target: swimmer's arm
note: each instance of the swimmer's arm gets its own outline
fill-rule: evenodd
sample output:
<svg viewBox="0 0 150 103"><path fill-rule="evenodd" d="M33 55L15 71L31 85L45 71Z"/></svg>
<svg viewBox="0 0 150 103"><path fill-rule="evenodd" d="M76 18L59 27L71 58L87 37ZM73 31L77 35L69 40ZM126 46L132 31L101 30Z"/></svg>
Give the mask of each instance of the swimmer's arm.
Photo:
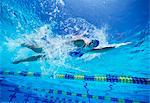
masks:
<svg viewBox="0 0 150 103"><path fill-rule="evenodd" d="M101 48L95 48L88 52L95 53L100 53L108 51L113 49L116 48L127 45L131 44L131 42L128 42L124 43L114 44Z"/></svg>
<svg viewBox="0 0 150 103"><path fill-rule="evenodd" d="M97 48L95 48L88 52L91 53L102 53L113 49L117 47L115 46L108 46L110 47Z"/></svg>

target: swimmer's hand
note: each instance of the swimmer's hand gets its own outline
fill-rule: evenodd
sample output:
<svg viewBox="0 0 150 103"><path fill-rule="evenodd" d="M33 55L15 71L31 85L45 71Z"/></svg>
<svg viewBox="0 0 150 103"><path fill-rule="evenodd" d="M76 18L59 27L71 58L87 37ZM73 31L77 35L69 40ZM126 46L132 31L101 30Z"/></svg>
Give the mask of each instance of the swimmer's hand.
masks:
<svg viewBox="0 0 150 103"><path fill-rule="evenodd" d="M117 48L121 46L123 46L131 44L131 42L126 42L124 43L114 44L108 45L116 48Z"/></svg>

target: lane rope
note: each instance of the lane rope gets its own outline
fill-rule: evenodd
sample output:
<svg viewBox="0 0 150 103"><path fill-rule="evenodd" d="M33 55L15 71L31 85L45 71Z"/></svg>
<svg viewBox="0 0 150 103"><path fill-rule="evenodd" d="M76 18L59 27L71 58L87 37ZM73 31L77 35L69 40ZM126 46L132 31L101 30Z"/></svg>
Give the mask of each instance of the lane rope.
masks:
<svg viewBox="0 0 150 103"><path fill-rule="evenodd" d="M61 90L50 89L40 88L35 88L27 86L19 85L18 84L17 89L20 90L22 89L29 90L37 92L43 92L56 95L56 94L60 95L64 95L65 97L68 96L81 97L79 98L89 99L87 98L93 99L99 101L101 100L102 101L114 102L121 103L147 103L143 101L138 101L127 99L118 98L106 96L100 96L87 94L75 93L70 92ZM66 100L71 102L71 101L75 101L73 100L71 100L67 98L64 99ZM87 102L79 101L77 102L84 103L89 103ZM52 98L49 97L45 97L49 100ZM62 101L63 99L59 100ZM58 98L57 99L58 101Z"/></svg>
<svg viewBox="0 0 150 103"><path fill-rule="evenodd" d="M43 74L39 72L34 72L20 71L16 72L12 71L0 71L0 74L3 75L9 75L18 76L31 77L29 76L38 77L46 77L58 79L63 79L74 80L78 80L93 81L104 82L119 83L124 83L137 84L150 85L150 78L133 77L131 76L120 76L108 74L109 75L97 75L93 76L81 75L63 74L58 74L51 76L53 75Z"/></svg>
<svg viewBox="0 0 150 103"><path fill-rule="evenodd" d="M32 93L32 94L26 92L22 92L21 89L22 88L26 89L24 87L24 86L20 86L16 87L18 89L10 90L7 91L12 92L14 93L9 96L10 98L9 102L13 103L12 102L12 99L14 102L14 98L15 100L17 96L16 95L16 94L21 93L26 94L23 96L27 96L29 98L25 98L24 101L26 103L26 102L30 102L29 99L30 98L34 98L36 102L40 101L48 103L46 102L50 103L48 102L53 103L88 103L88 102L81 100L74 99L74 100L70 98L67 98L58 96L50 95L46 95L41 98L40 96L34 96L36 95ZM0 85L3 86L10 88L8 87L11 86L9 87L14 87L14 86L3 84ZM33 89L31 90L38 91L37 89Z"/></svg>

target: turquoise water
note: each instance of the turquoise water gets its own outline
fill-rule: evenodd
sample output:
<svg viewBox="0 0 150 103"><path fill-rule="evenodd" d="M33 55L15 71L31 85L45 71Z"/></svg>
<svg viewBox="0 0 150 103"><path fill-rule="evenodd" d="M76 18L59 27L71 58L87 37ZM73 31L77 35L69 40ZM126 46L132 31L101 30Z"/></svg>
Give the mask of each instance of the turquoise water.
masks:
<svg viewBox="0 0 150 103"><path fill-rule="evenodd" d="M123 0L125 1L117 0L1 0L0 3L0 48L0 80L1 88L0 101L3 103L46 103L89 103L134 103L138 102L145 103L149 103L150 84L149 77L150 73L149 58L150 57L149 50L149 0ZM120 43L131 42L131 44L116 48L103 53L90 54L88 53L79 58L69 56L68 53L76 48L72 44L64 43L68 41L73 37L81 34L85 34L83 35L90 40L96 39L100 41L99 47L103 47L109 45L116 45ZM40 55L30 49L19 45L23 43L36 44L42 47L46 56L46 61L44 58L37 61L29 62L24 62L17 64L12 64L13 61L29 57L35 55ZM99 79L95 78L99 77Z"/></svg>

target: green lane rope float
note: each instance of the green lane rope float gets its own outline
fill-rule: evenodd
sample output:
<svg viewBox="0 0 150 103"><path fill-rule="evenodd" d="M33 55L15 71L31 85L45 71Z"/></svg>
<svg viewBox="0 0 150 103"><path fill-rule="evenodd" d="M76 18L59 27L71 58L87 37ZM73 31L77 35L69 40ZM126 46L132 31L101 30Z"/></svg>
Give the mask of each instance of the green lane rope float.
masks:
<svg viewBox="0 0 150 103"><path fill-rule="evenodd" d="M3 75L7 75L22 76L27 76L40 77L47 76L52 77L56 79L61 79L76 80L80 80L91 81L106 82L110 82L115 83L113 82L124 83L139 84L150 85L150 78L142 78L138 77L126 76L118 76L109 74L107 75L99 76L95 76L79 75L63 74L57 74L54 76L50 76L47 74L48 75L44 74L43 74L39 72L32 72L20 71L16 72L10 71L0 71L0 74Z"/></svg>

